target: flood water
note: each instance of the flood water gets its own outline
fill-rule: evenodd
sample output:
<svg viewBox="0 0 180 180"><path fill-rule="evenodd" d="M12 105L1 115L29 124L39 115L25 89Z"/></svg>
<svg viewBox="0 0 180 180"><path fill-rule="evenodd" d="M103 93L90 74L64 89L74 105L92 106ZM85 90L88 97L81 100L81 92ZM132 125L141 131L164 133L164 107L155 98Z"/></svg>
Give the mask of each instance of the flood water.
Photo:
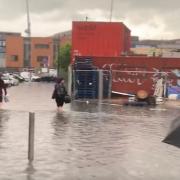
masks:
<svg viewBox="0 0 180 180"><path fill-rule="evenodd" d="M56 108L55 104L51 98L53 88L53 84L39 83L26 83L16 87L9 88L10 102L5 105L4 109L0 111L0 180L96 180L161 180L179 180L180 176L179 166L180 168L180 149L161 142L168 133L171 124L173 120L180 115L179 109L171 108L167 109L163 106L159 106L155 108L125 107L104 104L99 109L96 103L92 103L74 102L70 105L65 105L65 111L60 114L56 113ZM33 163L29 164L27 159L28 133L28 112L32 111L36 113L35 136L35 159Z"/></svg>

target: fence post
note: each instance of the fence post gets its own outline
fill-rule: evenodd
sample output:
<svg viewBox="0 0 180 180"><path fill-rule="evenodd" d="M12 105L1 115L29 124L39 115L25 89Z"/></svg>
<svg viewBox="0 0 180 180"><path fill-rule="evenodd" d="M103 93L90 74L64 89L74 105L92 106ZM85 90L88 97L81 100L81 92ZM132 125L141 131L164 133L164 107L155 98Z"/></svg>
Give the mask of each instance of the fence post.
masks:
<svg viewBox="0 0 180 180"><path fill-rule="evenodd" d="M112 89L112 70L110 70L109 73L109 85L108 94L108 98L111 99Z"/></svg>
<svg viewBox="0 0 180 180"><path fill-rule="evenodd" d="M33 161L34 159L34 137L35 129L34 131L35 127L35 113L30 112L29 115L29 130L28 145L28 159L29 161Z"/></svg>
<svg viewBox="0 0 180 180"><path fill-rule="evenodd" d="M73 78L72 82L73 84L73 92L72 95L73 93L73 97L75 100L76 92L76 73L77 71L76 70L72 70L72 74Z"/></svg>
<svg viewBox="0 0 180 180"><path fill-rule="evenodd" d="M98 94L98 98L100 102L103 98L103 71L101 70L99 70L99 83Z"/></svg>
<svg viewBox="0 0 180 180"><path fill-rule="evenodd" d="M68 93L71 97L72 95L72 67L73 66L69 65L68 70Z"/></svg>

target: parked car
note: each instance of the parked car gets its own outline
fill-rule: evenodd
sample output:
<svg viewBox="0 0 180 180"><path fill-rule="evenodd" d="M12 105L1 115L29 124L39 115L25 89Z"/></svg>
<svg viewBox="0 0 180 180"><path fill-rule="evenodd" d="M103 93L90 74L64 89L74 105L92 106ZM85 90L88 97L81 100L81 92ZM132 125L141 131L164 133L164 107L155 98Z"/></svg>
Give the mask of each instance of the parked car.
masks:
<svg viewBox="0 0 180 180"><path fill-rule="evenodd" d="M21 71L20 76L24 78L24 80L28 82L29 80L30 82L30 72L22 72Z"/></svg>
<svg viewBox="0 0 180 180"><path fill-rule="evenodd" d="M22 72L21 71L20 76L24 78L25 81L37 81L41 78L34 73L32 72Z"/></svg>
<svg viewBox="0 0 180 180"><path fill-rule="evenodd" d="M16 86L19 85L19 80L18 80L12 76L9 77L10 81L10 82L12 86Z"/></svg>
<svg viewBox="0 0 180 180"><path fill-rule="evenodd" d="M19 85L19 80L15 79L13 76L13 75L6 73L7 74L3 74L2 79L7 86L14 86Z"/></svg>
<svg viewBox="0 0 180 180"><path fill-rule="evenodd" d="M34 74L31 74L31 81L39 81L40 79L40 77Z"/></svg>
<svg viewBox="0 0 180 180"><path fill-rule="evenodd" d="M2 76L2 79L7 87L11 86L10 79L6 76Z"/></svg>
<svg viewBox="0 0 180 180"><path fill-rule="evenodd" d="M24 78L17 74L13 74L13 77L19 81L20 82L24 82L26 80Z"/></svg>
<svg viewBox="0 0 180 180"><path fill-rule="evenodd" d="M53 77L57 77L57 69L49 69L49 76Z"/></svg>

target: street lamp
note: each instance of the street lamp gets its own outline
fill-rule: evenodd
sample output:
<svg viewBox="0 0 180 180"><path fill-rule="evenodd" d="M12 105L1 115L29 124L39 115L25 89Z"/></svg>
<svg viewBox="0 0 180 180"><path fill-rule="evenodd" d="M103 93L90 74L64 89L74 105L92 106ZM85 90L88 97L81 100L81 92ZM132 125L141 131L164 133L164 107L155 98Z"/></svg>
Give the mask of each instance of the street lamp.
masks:
<svg viewBox="0 0 180 180"><path fill-rule="evenodd" d="M26 4L27 16L27 28L26 32L29 38L31 37L31 26L30 17L29 4L29 0L26 0Z"/></svg>
<svg viewBox="0 0 180 180"><path fill-rule="evenodd" d="M26 44L25 42L26 46L25 51L26 57L26 61L25 66L29 67L30 69L31 65L31 24L30 17L29 4L29 0L26 0L26 4L27 20L27 29L25 31L26 35L27 33Z"/></svg>
<svg viewBox="0 0 180 180"><path fill-rule="evenodd" d="M60 54L59 52L60 50L60 37L57 35L56 35L53 37L54 47L55 60L57 64L57 76L60 77L60 56L59 58Z"/></svg>

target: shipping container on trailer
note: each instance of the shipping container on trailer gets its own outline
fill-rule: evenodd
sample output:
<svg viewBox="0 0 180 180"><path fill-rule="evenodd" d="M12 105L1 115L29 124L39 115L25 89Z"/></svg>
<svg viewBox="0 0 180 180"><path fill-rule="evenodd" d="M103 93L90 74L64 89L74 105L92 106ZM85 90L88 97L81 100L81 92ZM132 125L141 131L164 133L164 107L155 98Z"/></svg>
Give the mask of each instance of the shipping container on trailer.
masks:
<svg viewBox="0 0 180 180"><path fill-rule="evenodd" d="M122 56L120 57L91 57L93 62L94 66L100 69L108 70L112 71L112 91L120 93L132 94L136 94L139 90L144 90L148 92L151 96L154 92L154 88L157 81L160 77L162 75L165 77L167 82L168 86L180 86L180 58L173 58L151 57L128 57Z"/></svg>
<svg viewBox="0 0 180 180"><path fill-rule="evenodd" d="M127 53L130 51L130 31L123 23L119 22L81 22L77 21L72 23L72 63L74 62L75 58L75 56L88 56L107 57L117 57Z"/></svg>

